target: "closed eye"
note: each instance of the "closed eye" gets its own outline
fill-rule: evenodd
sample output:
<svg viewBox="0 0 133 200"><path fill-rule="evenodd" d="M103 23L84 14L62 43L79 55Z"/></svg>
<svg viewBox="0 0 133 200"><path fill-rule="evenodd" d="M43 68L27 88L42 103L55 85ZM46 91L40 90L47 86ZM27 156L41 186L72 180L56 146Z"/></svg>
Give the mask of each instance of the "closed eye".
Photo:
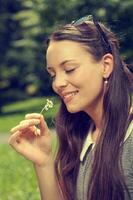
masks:
<svg viewBox="0 0 133 200"><path fill-rule="evenodd" d="M47 71L50 79L53 80L54 80L56 75L55 74L48 71Z"/></svg>
<svg viewBox="0 0 133 200"><path fill-rule="evenodd" d="M55 72L51 70L47 69L47 73L49 74L50 79L54 79L55 77Z"/></svg>
<svg viewBox="0 0 133 200"><path fill-rule="evenodd" d="M70 69L64 71L67 73L71 73L75 71L75 68Z"/></svg>
<svg viewBox="0 0 133 200"><path fill-rule="evenodd" d="M55 79L55 75L50 75L50 77L53 81Z"/></svg>

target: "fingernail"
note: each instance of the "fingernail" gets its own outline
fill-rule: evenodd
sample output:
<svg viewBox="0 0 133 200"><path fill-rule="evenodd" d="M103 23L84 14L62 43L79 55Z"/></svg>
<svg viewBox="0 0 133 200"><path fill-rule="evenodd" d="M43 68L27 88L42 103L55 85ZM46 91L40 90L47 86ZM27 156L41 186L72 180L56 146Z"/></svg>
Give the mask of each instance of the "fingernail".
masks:
<svg viewBox="0 0 133 200"><path fill-rule="evenodd" d="M15 129L16 128L13 128L9 131L12 133Z"/></svg>
<svg viewBox="0 0 133 200"><path fill-rule="evenodd" d="M40 122L40 120L34 120L35 125L38 125Z"/></svg>

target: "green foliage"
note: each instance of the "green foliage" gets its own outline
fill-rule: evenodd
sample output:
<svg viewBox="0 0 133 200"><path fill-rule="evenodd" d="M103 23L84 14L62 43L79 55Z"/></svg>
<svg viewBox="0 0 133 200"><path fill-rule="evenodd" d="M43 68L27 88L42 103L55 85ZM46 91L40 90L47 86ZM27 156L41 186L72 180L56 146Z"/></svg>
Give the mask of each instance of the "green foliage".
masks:
<svg viewBox="0 0 133 200"><path fill-rule="evenodd" d="M11 147L5 144L3 146L1 143L0 148L0 156L1 160L0 165L0 199L5 200L13 200L17 199L22 200L35 200L40 199L38 186L37 184L36 177L34 172L33 167L30 162L26 160L21 156L16 153Z"/></svg>
<svg viewBox="0 0 133 200"><path fill-rule="evenodd" d="M132 60L133 54L132 50L133 36L133 30L132 26L133 22L133 1L131 0L124 1L120 0L112 0L108 1L98 0L61 0L25 0L21 1L17 0L12 1L8 0L1 0L0 9L0 33L1 31L0 44L1 48L0 55L0 91L1 95L0 108L7 103L12 101L25 99L31 96L45 95L52 94L52 92L48 75L45 70L45 62L46 40L49 34L60 24L68 23L85 15L93 14L100 20L108 24L120 38L121 48L121 53L126 61L129 63L133 62Z"/></svg>

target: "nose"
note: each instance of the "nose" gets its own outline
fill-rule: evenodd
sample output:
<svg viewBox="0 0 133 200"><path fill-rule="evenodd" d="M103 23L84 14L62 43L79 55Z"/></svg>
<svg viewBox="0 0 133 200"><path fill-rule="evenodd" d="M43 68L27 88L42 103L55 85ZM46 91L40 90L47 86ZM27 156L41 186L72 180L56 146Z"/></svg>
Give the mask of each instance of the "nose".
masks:
<svg viewBox="0 0 133 200"><path fill-rule="evenodd" d="M52 85L55 92L57 93L65 87L67 86L68 82L65 75L61 74L58 75L57 74L54 80Z"/></svg>

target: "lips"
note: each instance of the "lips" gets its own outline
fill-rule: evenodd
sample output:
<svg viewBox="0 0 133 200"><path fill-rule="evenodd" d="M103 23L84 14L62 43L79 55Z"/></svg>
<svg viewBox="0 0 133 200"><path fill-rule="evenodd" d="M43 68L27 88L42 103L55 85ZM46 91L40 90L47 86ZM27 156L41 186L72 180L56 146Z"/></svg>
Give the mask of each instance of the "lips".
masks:
<svg viewBox="0 0 133 200"><path fill-rule="evenodd" d="M72 100L74 96L79 92L77 91L71 91L73 92L62 93L61 97L63 98L64 102L68 102Z"/></svg>

